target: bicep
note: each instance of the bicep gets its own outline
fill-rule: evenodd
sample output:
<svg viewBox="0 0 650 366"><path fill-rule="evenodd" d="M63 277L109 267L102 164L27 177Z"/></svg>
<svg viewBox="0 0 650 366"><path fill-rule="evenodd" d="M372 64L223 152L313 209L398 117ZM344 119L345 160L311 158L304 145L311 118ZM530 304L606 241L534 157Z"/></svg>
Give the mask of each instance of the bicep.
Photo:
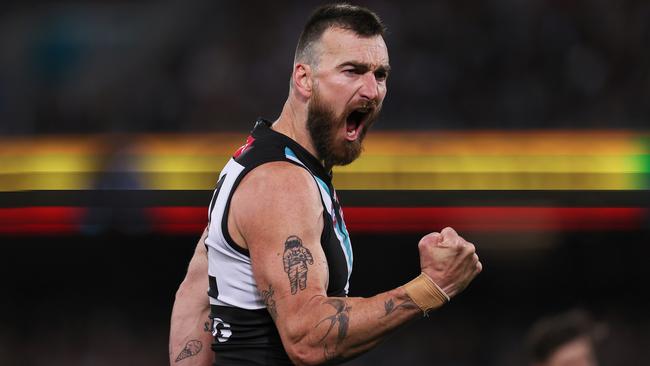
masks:
<svg viewBox="0 0 650 366"><path fill-rule="evenodd" d="M260 290L271 288L275 295L276 302L281 301L290 307L294 301L301 304L305 298L309 299L315 295L325 295L327 284L328 269L324 254L320 245L318 236L311 235L294 226L284 228L285 233L273 236L259 245L251 245L251 260L256 281Z"/></svg>
<svg viewBox="0 0 650 366"><path fill-rule="evenodd" d="M282 175L283 171L274 175L277 181L267 176L264 199L260 200L255 194L261 187L256 186L254 179L239 188L240 198L255 197L249 210L244 210L246 215L239 215L238 224L249 249L253 271L258 288L276 322L281 335L291 326L301 307L316 296L325 296L328 282L328 270L327 263L320 241L324 223L323 218L323 209L319 192L314 180L304 169L293 167L288 177ZM287 181L292 182L290 187L285 186ZM237 206L242 208L246 204Z"/></svg>
<svg viewBox="0 0 650 366"><path fill-rule="evenodd" d="M306 324L300 316L304 307L313 299L320 296L325 297L328 280L328 268L324 253L320 244L320 234L315 232L318 225L315 223L311 225L284 225L275 229L276 233L250 246L254 274L258 289L264 300L268 310L275 320L277 329L285 342L293 343L299 341L308 331Z"/></svg>

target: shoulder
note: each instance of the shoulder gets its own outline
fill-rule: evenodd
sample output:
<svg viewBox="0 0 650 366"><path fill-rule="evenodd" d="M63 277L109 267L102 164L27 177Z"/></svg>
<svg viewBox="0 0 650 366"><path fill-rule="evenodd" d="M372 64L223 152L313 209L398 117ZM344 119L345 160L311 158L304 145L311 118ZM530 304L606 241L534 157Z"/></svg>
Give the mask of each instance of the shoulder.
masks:
<svg viewBox="0 0 650 366"><path fill-rule="evenodd" d="M247 174L240 183L237 190L240 196L245 195L252 195L256 197L256 200L262 200L292 198L306 198L319 195L319 192L315 180L308 170L295 164L284 161L271 162L258 166Z"/></svg>
<svg viewBox="0 0 650 366"><path fill-rule="evenodd" d="M232 198L231 211L238 218L238 222L261 219L268 223L287 219L294 220L303 219L310 220L315 216L322 214L322 207L319 189L311 173L304 168L285 161L265 163L257 167L247 174L241 181Z"/></svg>

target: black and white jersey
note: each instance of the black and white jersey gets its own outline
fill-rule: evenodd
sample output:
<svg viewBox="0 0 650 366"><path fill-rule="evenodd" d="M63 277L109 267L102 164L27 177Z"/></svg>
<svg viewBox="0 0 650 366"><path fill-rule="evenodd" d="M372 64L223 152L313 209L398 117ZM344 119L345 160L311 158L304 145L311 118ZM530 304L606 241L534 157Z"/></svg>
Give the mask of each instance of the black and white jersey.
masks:
<svg viewBox="0 0 650 366"><path fill-rule="evenodd" d="M209 207L209 225L206 245L208 249L209 295L215 340L211 348L216 352L216 365L262 365L291 364L281 342L279 335L260 295L254 278L248 251L236 244L230 236L227 228L228 214L232 196L244 176L253 169L268 162L286 161L306 169L312 176L320 191L323 208L324 225L321 237L321 245L327 260L329 271L328 296L347 296L353 260L352 248L340 205L331 181L331 176L316 158L292 139L271 129L268 120L258 120L245 145L238 149L222 170ZM259 199L264 199L264 192L259 192Z"/></svg>

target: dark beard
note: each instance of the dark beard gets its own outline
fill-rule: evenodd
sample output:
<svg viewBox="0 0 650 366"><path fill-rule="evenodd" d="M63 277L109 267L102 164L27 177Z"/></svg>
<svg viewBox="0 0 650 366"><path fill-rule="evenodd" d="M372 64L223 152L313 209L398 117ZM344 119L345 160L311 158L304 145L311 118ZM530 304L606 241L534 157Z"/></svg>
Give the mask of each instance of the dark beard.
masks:
<svg viewBox="0 0 650 366"><path fill-rule="evenodd" d="M367 131L374 121L378 113L379 109L375 110L361 128L358 138L354 141L344 140L337 142L336 135L345 124L349 111L344 111L343 115L337 117L330 107L321 101L315 89L308 109L307 122L307 127L319 159L323 161L324 165L327 170L331 169L334 165L345 165L349 164L358 158L363 150L362 143Z"/></svg>

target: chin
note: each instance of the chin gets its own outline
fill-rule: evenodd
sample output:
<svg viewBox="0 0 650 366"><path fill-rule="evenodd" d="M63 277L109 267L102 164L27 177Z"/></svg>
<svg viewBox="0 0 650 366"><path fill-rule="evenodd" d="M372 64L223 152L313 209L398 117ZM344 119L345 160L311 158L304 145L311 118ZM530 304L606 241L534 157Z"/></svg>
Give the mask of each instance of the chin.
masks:
<svg viewBox="0 0 650 366"><path fill-rule="evenodd" d="M361 142L358 138L357 140L353 141L344 140L338 147L338 151L330 153L330 158L326 160L326 165L333 166L344 166L349 164L356 160L360 156L363 149Z"/></svg>

